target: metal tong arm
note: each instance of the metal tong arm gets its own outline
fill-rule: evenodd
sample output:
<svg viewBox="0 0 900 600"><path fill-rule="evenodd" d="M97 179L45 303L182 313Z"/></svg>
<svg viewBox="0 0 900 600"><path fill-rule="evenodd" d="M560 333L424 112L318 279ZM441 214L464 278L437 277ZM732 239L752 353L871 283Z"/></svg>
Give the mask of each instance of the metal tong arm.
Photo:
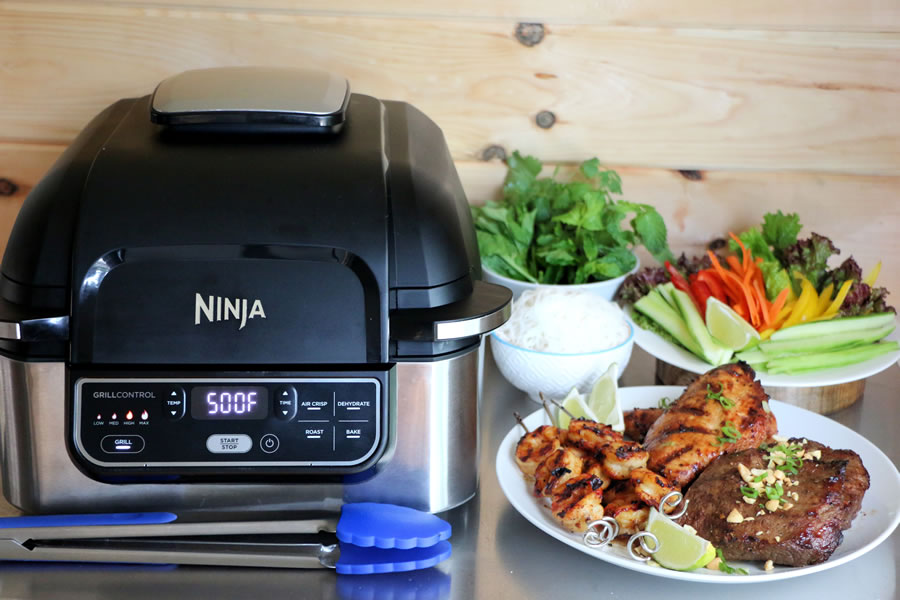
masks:
<svg viewBox="0 0 900 600"><path fill-rule="evenodd" d="M341 553L338 544L304 543L265 543L239 542L227 540L217 541L215 536L204 536L200 538L170 540L155 538L139 538L30 540L23 542L11 539L0 539L0 559L7 560L124 563L293 568L334 568Z"/></svg>
<svg viewBox="0 0 900 600"><path fill-rule="evenodd" d="M53 526L44 527L0 528L0 539L12 540L22 543L28 541L50 540L101 539L181 536L216 536L239 535L294 534L333 533L336 529L336 519L287 520L221 521L193 521L150 524Z"/></svg>

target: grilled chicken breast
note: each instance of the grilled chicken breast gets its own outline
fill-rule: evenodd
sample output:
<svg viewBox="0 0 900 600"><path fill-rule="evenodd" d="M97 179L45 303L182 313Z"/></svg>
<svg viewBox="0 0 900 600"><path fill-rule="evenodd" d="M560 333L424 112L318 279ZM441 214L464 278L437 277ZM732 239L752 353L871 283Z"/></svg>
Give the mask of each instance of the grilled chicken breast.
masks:
<svg viewBox="0 0 900 600"><path fill-rule="evenodd" d="M639 443L643 442L647 432L653 424L663 413L665 409L659 408L653 408L643 409L637 408L623 413L624 419L624 434L630 439Z"/></svg>
<svg viewBox="0 0 900 600"><path fill-rule="evenodd" d="M706 466L723 454L756 447L778 431L775 418L762 404L769 398L755 378L755 372L747 363L739 362L718 367L701 376L686 388L685 392L651 426L644 439L644 446L650 453L648 468L662 475L680 489L691 483ZM725 435L735 431L740 437Z"/></svg>

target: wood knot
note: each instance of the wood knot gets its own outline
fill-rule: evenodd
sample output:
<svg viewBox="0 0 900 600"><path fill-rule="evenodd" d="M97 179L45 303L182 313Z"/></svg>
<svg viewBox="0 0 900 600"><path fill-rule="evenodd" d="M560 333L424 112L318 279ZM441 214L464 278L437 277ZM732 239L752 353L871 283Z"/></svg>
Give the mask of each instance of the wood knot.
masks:
<svg viewBox="0 0 900 600"><path fill-rule="evenodd" d="M537 45L543 40L545 33L544 25L540 23L518 23L515 30L515 36L518 41L527 47L531 47Z"/></svg>
<svg viewBox="0 0 900 600"><path fill-rule="evenodd" d="M704 177L703 171L697 170L678 170L679 174L686 179L692 181L702 181Z"/></svg>
<svg viewBox="0 0 900 600"><path fill-rule="evenodd" d="M535 120L536 124L541 128L546 129L550 128L555 124L556 118L554 113L550 111L541 111L536 115Z"/></svg>
<svg viewBox="0 0 900 600"><path fill-rule="evenodd" d="M0 196L12 196L18 191L19 187L12 181L6 178L0 178Z"/></svg>
<svg viewBox="0 0 900 600"><path fill-rule="evenodd" d="M485 161L489 161L496 158L502 161L505 161L507 156L505 148L499 145L490 145L483 150L481 154L481 160Z"/></svg>
<svg viewBox="0 0 900 600"><path fill-rule="evenodd" d="M714 252L727 248L727 241L723 238L716 238L709 242L708 249Z"/></svg>

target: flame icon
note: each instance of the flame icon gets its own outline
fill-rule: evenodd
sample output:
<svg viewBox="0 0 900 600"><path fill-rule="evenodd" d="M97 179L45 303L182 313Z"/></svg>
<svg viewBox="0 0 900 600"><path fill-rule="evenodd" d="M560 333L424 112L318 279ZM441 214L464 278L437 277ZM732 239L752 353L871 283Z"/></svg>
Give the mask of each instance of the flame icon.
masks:
<svg viewBox="0 0 900 600"><path fill-rule="evenodd" d="M141 414L141 420L146 420L149 418L149 414L147 410L143 410L143 411Z"/></svg>
<svg viewBox="0 0 900 600"><path fill-rule="evenodd" d="M132 420L134 416L132 411L130 410L126 413L125 418L127 420Z"/></svg>
<svg viewBox="0 0 900 600"><path fill-rule="evenodd" d="M98 414L96 418L96 420L102 420L102 415L100 414Z"/></svg>
<svg viewBox="0 0 900 600"><path fill-rule="evenodd" d="M117 420L117 414L114 412L111 416L111 420Z"/></svg>

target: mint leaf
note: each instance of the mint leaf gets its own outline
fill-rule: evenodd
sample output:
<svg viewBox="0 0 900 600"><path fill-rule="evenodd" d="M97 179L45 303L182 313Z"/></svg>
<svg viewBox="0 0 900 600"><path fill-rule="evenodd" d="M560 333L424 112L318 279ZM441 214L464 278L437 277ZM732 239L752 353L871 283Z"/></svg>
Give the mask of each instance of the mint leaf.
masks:
<svg viewBox="0 0 900 600"><path fill-rule="evenodd" d="M653 207L646 207L630 223L647 250L661 263L668 260L673 262L674 258L667 244L667 230L663 219Z"/></svg>

